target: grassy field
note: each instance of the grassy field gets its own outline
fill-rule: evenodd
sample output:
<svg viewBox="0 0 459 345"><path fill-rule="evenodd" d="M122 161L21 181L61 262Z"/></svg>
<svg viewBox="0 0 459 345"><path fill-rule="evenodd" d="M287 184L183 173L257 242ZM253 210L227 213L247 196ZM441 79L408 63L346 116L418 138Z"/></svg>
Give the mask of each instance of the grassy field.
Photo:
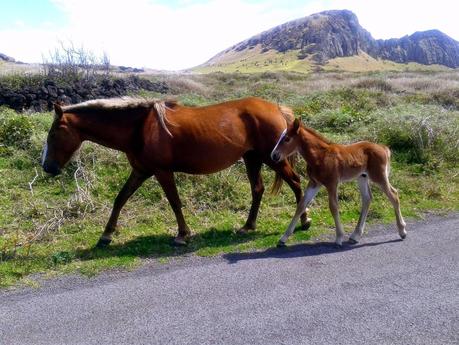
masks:
<svg viewBox="0 0 459 345"><path fill-rule="evenodd" d="M129 166L123 154L89 143L85 144L79 154L60 177L52 178L43 173L39 165L39 157L52 117L52 113L35 113L20 115L2 107L0 117L0 287L22 284L36 285L36 272L46 277L69 272L91 275L109 268L132 268L140 264L144 258L155 259L157 264L167 262L170 258L192 253L206 256L227 252L255 250L274 246L287 225L295 209L293 194L287 186L276 196L265 193L261 207L257 231L245 236L236 235L234 231L244 223L250 204L250 190L242 162L217 174L206 176L193 176L178 174L176 178L184 206L184 213L194 235L188 247L176 248L169 246L176 231L175 219L162 191L154 179L147 181L132 198L121 213L119 233L109 249L93 249L108 218L113 200L129 173ZM324 73L304 74L288 73L181 75L161 75L152 78L166 81L171 86L171 94L187 105L202 105L252 95L289 105L308 124L335 141L344 143L367 139L387 144L393 149L392 183L400 191L403 214L409 218L423 217L432 213L444 213L459 209L459 73L445 72ZM312 207L313 226L309 232L296 232L290 243L313 240L325 234L334 234L333 221L328 210L326 196L322 190ZM360 202L356 184L343 184L339 194L342 218L346 231L351 232L358 219ZM393 212L388 202L375 187L369 217L370 223L394 223ZM272 183L274 174L266 168L262 173L267 187ZM305 164L300 161L296 169L304 176ZM157 97L154 93L141 95ZM394 226L394 239L398 236Z"/></svg>
<svg viewBox="0 0 459 345"><path fill-rule="evenodd" d="M346 57L340 57L328 60L325 64L318 64L310 56L303 59L297 59L301 50L291 50L284 52L279 52L275 50L270 50L263 52L261 46L256 46L252 48L240 51L232 50L218 55L208 62L192 69L193 72L206 74L215 72L232 73L277 72L289 72L308 73L314 71L357 72L388 72L392 71L401 72L405 72L428 71L432 72L451 71L448 67L437 65L423 65L416 63L396 63L389 60L376 59L363 52L358 55Z"/></svg>

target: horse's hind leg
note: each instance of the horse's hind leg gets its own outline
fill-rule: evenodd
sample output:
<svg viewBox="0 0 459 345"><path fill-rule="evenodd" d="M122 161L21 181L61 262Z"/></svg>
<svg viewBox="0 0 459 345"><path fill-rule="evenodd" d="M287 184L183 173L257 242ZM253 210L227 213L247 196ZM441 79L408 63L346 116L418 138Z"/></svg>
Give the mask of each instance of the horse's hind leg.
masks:
<svg viewBox="0 0 459 345"><path fill-rule="evenodd" d="M174 240L174 244L179 246L186 245L190 235L190 231L185 221L182 211L182 205L177 189L175 182L173 173L168 171L159 171L155 173L155 176L164 191L176 217L178 225L178 236Z"/></svg>
<svg viewBox="0 0 459 345"><path fill-rule="evenodd" d="M275 165L271 162L266 162L275 172L279 174L282 179L287 183L294 193L297 205L299 204L303 196L300 179L299 175L294 171L289 163L285 160ZM306 207L300 217L302 229L305 230L309 229L311 222L311 218L308 218L307 213L308 209Z"/></svg>
<svg viewBox="0 0 459 345"><path fill-rule="evenodd" d="M139 172L135 170L132 170L131 174L121 190L115 199L113 208L108 222L103 233L96 246L100 248L107 246L111 242L114 231L115 232L118 219L120 212L122 208L133 193L141 186L144 181L150 177L150 175L146 175Z"/></svg>
<svg viewBox="0 0 459 345"><path fill-rule="evenodd" d="M252 195L252 204L250 210L249 215L245 224L241 229L239 229L238 233L245 233L256 228L256 222L260 204L264 191L264 187L261 172L262 160L253 152L249 152L243 157L246 168L248 178L250 182Z"/></svg>
<svg viewBox="0 0 459 345"><path fill-rule="evenodd" d="M386 177L380 185L382 190L387 196L389 200L393 206L395 213L398 231L401 238L405 240L407 233L405 228L406 224L401 213L398 192L390 183L386 175Z"/></svg>
<svg viewBox="0 0 459 345"><path fill-rule="evenodd" d="M349 243L355 244L359 241L363 233L368 212L372 197L371 191L370 189L368 175L358 177L358 183L361 195L362 206L360 216L358 222L354 231L351 235L349 239Z"/></svg>

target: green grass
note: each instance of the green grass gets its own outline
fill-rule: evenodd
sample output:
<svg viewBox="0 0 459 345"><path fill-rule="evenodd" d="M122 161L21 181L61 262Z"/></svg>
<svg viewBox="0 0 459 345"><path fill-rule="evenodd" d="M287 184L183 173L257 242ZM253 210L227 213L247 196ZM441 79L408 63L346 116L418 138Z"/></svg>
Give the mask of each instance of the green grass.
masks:
<svg viewBox="0 0 459 345"><path fill-rule="evenodd" d="M36 272L45 277L76 272L89 276L110 268L131 269L140 265L145 258L155 259L159 265L186 254L210 256L222 253L257 250L274 246L288 224L295 208L293 194L285 184L279 195L273 196L266 192L262 201L257 231L244 236L234 233L244 222L250 206L250 189L242 163L238 163L229 169L209 176L192 176L177 173L176 179L184 207L184 215L194 235L185 249L169 246L176 231L175 218L161 189L154 179L148 180L129 201L121 213L119 232L108 249L93 249L108 218L114 198L129 174L129 165L123 154L88 143L84 145L77 159L67 167L61 176L52 178L43 173L39 165L40 152L52 119L51 113L29 114L26 119L6 109L0 109L0 286L5 287L21 283L36 286ZM391 182L400 192L403 215L417 219L427 213L444 213L459 209L459 152L457 138L459 131L459 112L449 96L456 90L428 90L400 94L398 83L382 76L365 75L362 83L355 83L355 76L320 75L327 84L346 82L344 86L322 90L304 91L308 81L294 74L228 75L222 74L189 83L171 81L177 97L185 104L200 105L253 94L291 105L302 119L338 143L369 139L388 144L394 149ZM296 232L289 243L312 241L327 234L334 236L333 220L329 212L325 191L321 191L312 206L313 227L307 232ZM341 218L347 232L352 231L358 219L360 200L356 183L347 183L340 187ZM369 223L394 223L393 209L378 189L373 188L374 199L370 209ZM268 190L275 174L265 168L262 173ZM449 83L454 76L434 73L431 77ZM306 165L300 161L296 170L305 175ZM394 239L398 236L394 226Z"/></svg>

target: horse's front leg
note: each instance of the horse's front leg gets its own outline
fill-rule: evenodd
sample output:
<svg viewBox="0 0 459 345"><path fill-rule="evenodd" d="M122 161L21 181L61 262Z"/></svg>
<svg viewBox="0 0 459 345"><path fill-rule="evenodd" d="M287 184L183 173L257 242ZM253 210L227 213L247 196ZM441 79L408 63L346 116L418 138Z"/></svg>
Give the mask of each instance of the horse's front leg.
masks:
<svg viewBox="0 0 459 345"><path fill-rule="evenodd" d="M122 208L130 197L142 184L146 179L148 179L151 175L141 173L133 169L128 179L125 183L123 187L115 199L113 208L108 222L102 235L97 243L96 247L100 248L105 247L111 243L113 234L115 232L119 215Z"/></svg>
<svg viewBox="0 0 459 345"><path fill-rule="evenodd" d="M344 237L344 232L343 227L340 220L339 211L338 198L337 187L337 183L333 183L327 186L326 186L328 194L329 202L329 207L335 222L336 238L335 242L338 247L341 247Z"/></svg>
<svg viewBox="0 0 459 345"><path fill-rule="evenodd" d="M170 204L175 214L178 225L178 236L174 240L174 244L181 246L186 245L188 240L190 236L190 231L185 221L182 211L182 204L180 200L175 182L173 173L168 171L160 171L155 174L158 181L163 189Z"/></svg>

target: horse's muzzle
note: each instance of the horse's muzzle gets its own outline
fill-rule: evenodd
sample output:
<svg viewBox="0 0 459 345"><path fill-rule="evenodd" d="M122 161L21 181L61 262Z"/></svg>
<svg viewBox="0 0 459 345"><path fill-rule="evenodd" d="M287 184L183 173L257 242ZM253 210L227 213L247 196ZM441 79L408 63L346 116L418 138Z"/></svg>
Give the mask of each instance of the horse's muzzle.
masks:
<svg viewBox="0 0 459 345"><path fill-rule="evenodd" d="M53 161L54 162L46 162L43 164L43 168L45 172L50 174L54 176L58 175L62 172L61 171L58 164L57 163Z"/></svg>
<svg viewBox="0 0 459 345"><path fill-rule="evenodd" d="M272 152L271 157L272 160L276 163L278 163L279 162L281 157L280 158L280 154L276 152Z"/></svg>

